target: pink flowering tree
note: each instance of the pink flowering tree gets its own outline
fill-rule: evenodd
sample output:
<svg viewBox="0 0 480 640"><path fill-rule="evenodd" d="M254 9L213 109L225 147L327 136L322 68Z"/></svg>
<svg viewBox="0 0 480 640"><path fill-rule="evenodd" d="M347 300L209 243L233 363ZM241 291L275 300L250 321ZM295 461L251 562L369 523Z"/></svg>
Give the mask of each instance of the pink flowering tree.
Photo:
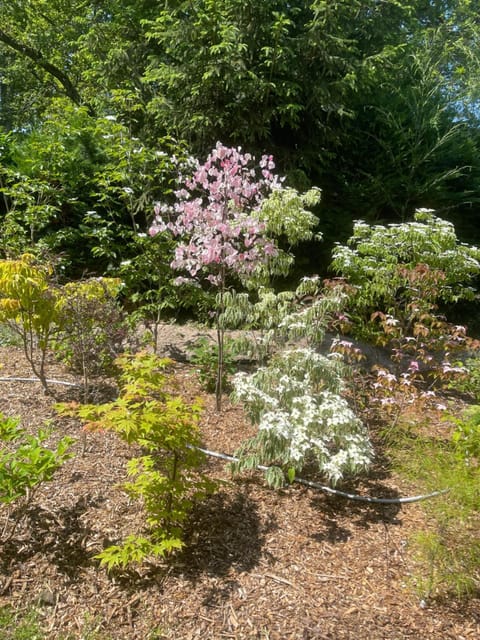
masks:
<svg viewBox="0 0 480 640"><path fill-rule="evenodd" d="M222 320L225 304L225 294L229 281L236 279L244 283L259 273L273 272L275 263L284 265L289 262L281 259L286 255L276 245L273 230L278 229L278 221L270 228L264 205L273 194L277 195L277 203L281 206L280 192L284 192L281 179L272 171L275 167L272 156L264 155L256 165L254 157L238 148L229 148L218 142L203 164L196 162L191 177L180 176L180 188L175 192L176 200L174 205L157 204L155 208L155 219L150 229L151 236L168 230L179 240L171 266L183 274L175 281L179 284L193 281L199 284L213 286L217 291L215 311L218 346L218 359L216 393L217 409L221 410L224 345L224 324ZM311 213L307 227L311 228L317 220ZM290 200L294 190L289 189Z"/></svg>

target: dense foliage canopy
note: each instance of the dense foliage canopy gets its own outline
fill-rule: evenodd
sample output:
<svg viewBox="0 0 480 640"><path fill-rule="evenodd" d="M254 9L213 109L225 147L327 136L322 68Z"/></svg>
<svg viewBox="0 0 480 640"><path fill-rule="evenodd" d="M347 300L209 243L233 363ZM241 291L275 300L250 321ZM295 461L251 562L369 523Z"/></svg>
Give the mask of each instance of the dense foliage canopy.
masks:
<svg viewBox="0 0 480 640"><path fill-rule="evenodd" d="M322 188L322 229L326 250L313 245L305 252L314 271L326 268L328 243L349 237L353 220L396 222L408 220L417 207L429 207L455 222L461 238L477 240L480 168L479 139L479 20L472 0L262 0L170 0L160 3L149 0L13 0L0 6L0 184L1 248L4 255L15 255L35 245L61 256L69 272L117 270L121 262L135 257L138 248L134 238L151 224L154 200L165 200L173 189L177 166L169 158L204 157L217 141L242 147L258 156L271 153L288 184L303 191L313 185Z"/></svg>

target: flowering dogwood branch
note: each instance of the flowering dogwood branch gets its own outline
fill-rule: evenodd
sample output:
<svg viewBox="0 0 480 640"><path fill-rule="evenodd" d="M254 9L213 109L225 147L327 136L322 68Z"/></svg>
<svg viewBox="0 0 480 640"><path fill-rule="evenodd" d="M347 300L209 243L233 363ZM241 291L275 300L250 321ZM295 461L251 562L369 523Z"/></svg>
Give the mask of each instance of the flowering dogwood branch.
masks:
<svg viewBox="0 0 480 640"><path fill-rule="evenodd" d="M288 350L272 360L270 364L251 375L241 373L234 377L235 398L243 402L252 421L258 425L259 433L244 444L238 453L241 460L239 468L247 468L252 464L268 464L300 471L309 458L315 460L319 470L335 485L346 472L356 472L369 466L372 455L372 449L365 429L340 393L343 388L343 364L339 355L324 356L309 348ZM273 476L273 484L277 484L277 478Z"/></svg>
<svg viewBox="0 0 480 640"><path fill-rule="evenodd" d="M265 197L274 190L281 189L281 180L272 171L275 165L271 156L263 156L256 168L253 164L254 158L248 153L242 154L240 149L228 148L219 142L203 164L197 162L193 175L185 180L181 188L174 193L177 199L173 206L156 204L155 210L156 216L150 230L151 235L167 230L180 239L171 265L174 269L184 271L193 279L204 278L216 286L222 287L222 266L240 276L249 274L256 268L257 264L277 255L278 250L273 241L266 236L266 223L259 219L258 213Z"/></svg>
<svg viewBox="0 0 480 640"><path fill-rule="evenodd" d="M215 313L218 339L217 408L221 409L224 329L225 296L227 292L227 279L233 277L245 284L254 279L257 284L273 273L287 273L293 259L287 252L280 250L274 236L282 233L291 245L313 236L313 228L319 220L304 207L315 205L321 193L315 188L300 196L294 189L282 189L282 179L273 173L275 166L272 156L264 155L256 166L254 157L238 148L229 148L218 142L203 164L196 161L191 177L180 176L181 187L175 192L176 201L172 206L158 203L155 207L155 219L150 229L151 236L169 230L178 240L171 268L184 273L175 281L180 284L190 281L215 287L218 291Z"/></svg>

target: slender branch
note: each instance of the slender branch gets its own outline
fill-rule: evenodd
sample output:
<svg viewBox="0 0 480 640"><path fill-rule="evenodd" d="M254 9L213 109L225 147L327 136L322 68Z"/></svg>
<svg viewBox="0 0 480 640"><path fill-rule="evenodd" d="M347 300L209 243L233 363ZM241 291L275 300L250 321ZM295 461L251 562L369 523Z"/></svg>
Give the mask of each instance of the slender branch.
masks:
<svg viewBox="0 0 480 640"><path fill-rule="evenodd" d="M59 82L68 98L69 98L76 104L80 106L82 103L81 95L66 73L45 58L41 51L22 42L13 37L0 28L0 41L29 59L44 70ZM90 106L88 108L90 115L95 115Z"/></svg>
<svg viewBox="0 0 480 640"><path fill-rule="evenodd" d="M216 397L216 407L217 411L221 411L222 405L223 386L224 366L224 357L225 331L223 323L223 316L225 312L225 305L224 301L225 289L225 281L226 275L224 262L221 266L221 273L220 298L216 314L217 346L218 346L217 375L215 391Z"/></svg>
<svg viewBox="0 0 480 640"><path fill-rule="evenodd" d="M4 209L4 213L7 214L11 211L11 207L4 190L6 188L6 184L4 182L3 176L1 172L0 175L0 192L3 202Z"/></svg>

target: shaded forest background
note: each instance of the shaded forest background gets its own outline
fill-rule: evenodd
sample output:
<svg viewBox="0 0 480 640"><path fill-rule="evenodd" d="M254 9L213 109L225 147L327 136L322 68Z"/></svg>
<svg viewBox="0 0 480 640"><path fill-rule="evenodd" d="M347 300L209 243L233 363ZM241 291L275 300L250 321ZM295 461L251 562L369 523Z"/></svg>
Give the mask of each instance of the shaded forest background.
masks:
<svg viewBox="0 0 480 640"><path fill-rule="evenodd" d="M303 191L313 185L322 188L322 200L317 212L324 241L299 248L296 273L327 273L332 243L345 241L351 234L353 219L382 223L409 221L417 207L433 208L438 215L454 222L461 240L480 243L480 19L476 0L164 0L15 0L0 5L0 253L9 258L28 250L55 256L64 277L106 273L122 276L133 291L148 289L139 272L128 271L128 262L149 259L158 271L167 270L166 247L150 248L144 235L153 217L153 202L171 200L178 169L191 156L203 158L218 140L258 155L273 154L279 174L286 176L286 183Z"/></svg>

